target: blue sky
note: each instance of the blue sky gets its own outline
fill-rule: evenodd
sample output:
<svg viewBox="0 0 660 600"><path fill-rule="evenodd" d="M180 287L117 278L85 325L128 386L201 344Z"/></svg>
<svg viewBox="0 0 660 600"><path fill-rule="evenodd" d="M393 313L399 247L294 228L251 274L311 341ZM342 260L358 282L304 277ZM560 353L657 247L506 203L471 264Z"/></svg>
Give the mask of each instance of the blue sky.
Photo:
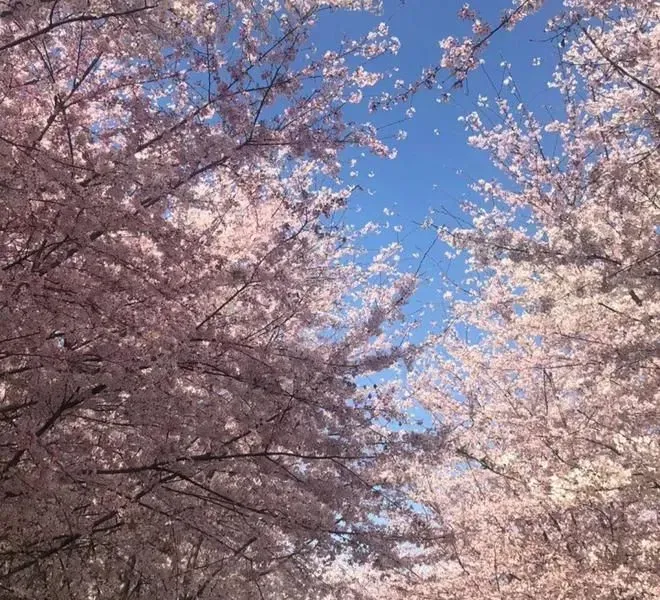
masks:
<svg viewBox="0 0 660 600"><path fill-rule="evenodd" d="M467 144L467 134L458 118L476 109L479 93L493 98L504 77L510 73L525 103L541 116L558 98L546 85L556 60L557 40L550 41L543 28L549 17L560 10L560 0L547 0L545 8L512 31L498 32L484 55L485 65L471 76L465 88L454 91L448 103L438 103L439 90L420 92L409 105L391 113L368 115L364 106L349 116L357 119L370 119L379 124L399 120L408 106L416 108L414 118L392 126L391 133L404 128L409 136L403 141L392 142L398 150L397 159L389 160L366 156L353 168L346 168L347 180L365 189L355 194L345 216L347 222L357 225L373 220L390 226L378 238L365 242L375 250L381 245L399 239L405 248L401 263L405 268L417 269L420 256L427 250L434 237L432 230L423 230L418 225L434 210L433 220L451 225L451 220L441 215L443 210L459 214L461 198L472 195L468 185L478 178L490 179L498 175L485 153L470 148ZM391 33L401 40L401 49L397 57L379 63L381 70L398 69L393 77L413 81L425 67L437 64L441 51L437 42L449 34L458 37L469 34L469 25L456 17L463 0L385 0L383 14L379 16L341 12L328 15L321 19L314 40L320 48L335 47L342 37L355 37L382 21L388 23ZM425 330L431 321L442 321L443 309L441 273L449 267L449 276L460 280L462 268L459 264L448 265L442 245L437 243L425 261L422 270L426 280L409 308L410 313L425 310ZM512 6L508 0L476 0L470 4L493 24L502 10ZM502 62L512 65L510 72L504 73ZM349 176L351 170L358 171L358 176Z"/></svg>

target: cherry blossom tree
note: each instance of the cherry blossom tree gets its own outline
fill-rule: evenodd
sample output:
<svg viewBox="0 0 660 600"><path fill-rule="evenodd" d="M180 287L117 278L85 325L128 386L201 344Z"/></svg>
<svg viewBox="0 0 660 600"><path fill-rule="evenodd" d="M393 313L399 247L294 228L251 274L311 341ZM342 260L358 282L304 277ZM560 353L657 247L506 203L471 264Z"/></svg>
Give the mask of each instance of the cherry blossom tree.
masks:
<svg viewBox="0 0 660 600"><path fill-rule="evenodd" d="M565 0L565 11L549 24L561 53L551 85L564 99L563 112L544 122L511 90L492 101L500 122L493 126L477 111L466 118L471 144L488 152L505 177L502 181L479 180L474 186L482 200L465 206L473 225L453 230L440 228L438 234L467 259L469 280L457 291L446 333L436 338L436 351L421 364L414 385L416 396L446 433L447 449L419 462L416 498L446 537L435 553L420 556L418 598L643 600L660 596L660 435L657 356L660 261L657 238L659 208L660 9L650 0ZM444 41L444 65L466 74L492 28L479 24L476 38ZM542 3L519 2L520 15ZM478 24L478 17L466 6L463 15Z"/></svg>
<svg viewBox="0 0 660 600"><path fill-rule="evenodd" d="M377 10L378 2L365 0L51 1L0 4L0 184L3 190L0 217L0 589L6 598L225 598L240 599L422 598L644 600L660 596L658 364L658 208L659 8L653 0L565 0L565 11L549 24L562 53L551 84L565 101L563 113L543 123L513 90L493 100L500 122L489 127L478 112L466 117L472 144L490 153L506 180L475 183L481 201L465 206L473 226L437 233L466 257L470 271L443 334L431 338L410 382L413 398L434 418L435 434L421 434L406 426L397 382L367 390L357 385L362 377L417 357L395 325L416 279L396 273L396 248L385 249L371 263L360 257L356 234L332 221L352 192L339 180L340 152L350 144L391 156L373 124L350 124L342 113L382 78L370 62L399 47L384 25L328 52L315 51L309 32L327 10ZM466 4L459 15L471 24L472 36L443 40L443 59L400 96L371 100L372 108L406 99L448 72L456 87L476 68L491 39L541 7L543 0L519 0L492 26Z"/></svg>
<svg viewBox="0 0 660 600"><path fill-rule="evenodd" d="M358 145L383 156L390 153L371 124L347 124L342 115L345 104L359 102L362 88L378 83L381 75L368 69L370 61L398 49L384 25L327 53L315 52L308 33L325 10L377 9L376 2L345 0L217 0L213 2L142 0L61 0L13 2L2 2L0 29L0 181L3 197L0 209L0 585L2 598L187 598L320 598L333 596L333 583L322 574L324 565L340 554L345 562L379 556L383 565L397 564L396 545L411 534L401 495L380 476L390 454L404 456L412 446L408 435L386 427L390 419L404 419L395 403L396 385L371 391L356 387L356 378L408 359L411 351L391 326L414 287L414 278L398 276L387 253L364 267L355 260L355 236L332 223L332 215L352 193L338 181L338 155L346 145Z"/></svg>

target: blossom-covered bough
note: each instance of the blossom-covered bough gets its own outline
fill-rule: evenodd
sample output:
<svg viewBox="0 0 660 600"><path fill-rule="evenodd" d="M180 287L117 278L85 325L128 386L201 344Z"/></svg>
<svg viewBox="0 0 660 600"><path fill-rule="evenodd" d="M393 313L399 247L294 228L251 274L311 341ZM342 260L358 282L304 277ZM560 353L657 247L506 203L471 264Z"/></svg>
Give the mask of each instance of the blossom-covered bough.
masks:
<svg viewBox="0 0 660 600"><path fill-rule="evenodd" d="M500 118L495 127L484 125L478 112L466 118L473 145L488 152L505 177L503 181L478 181L475 187L483 200L465 208L472 216L473 228L439 232L449 244L464 252L478 285L471 286L472 297L454 302L452 329L437 340L438 351L421 363L414 387L418 398L447 433L447 451L440 451L419 468L418 501L435 516L448 541L420 562L420 599L532 599L647 600L660 596L660 511L659 330L660 251L657 236L660 182L660 6L649 0L566 0L564 13L550 22L562 55L550 85L563 96L563 110L545 122L518 98L515 89L491 101ZM479 41L445 42L445 64L462 74L477 66L472 50ZM518 2L522 11L543 3ZM479 17L466 7L463 15L477 22Z"/></svg>
<svg viewBox="0 0 660 600"><path fill-rule="evenodd" d="M314 53L307 34L326 9L376 9L375 3L346 0L229 1L67 0L9 2L0 8L0 597L88 599L314 598L334 592L322 576L323 564L341 552L347 561L373 554L396 565L395 542L408 535L405 506L380 475L386 453L406 452L406 437L382 426L397 413L390 390L362 394L354 385L355 378L391 365L409 352L382 327L394 319L415 285L411 277L399 277L388 265L356 266L351 234L331 225L329 218L351 192L337 181L339 151L350 143L387 155L372 125L348 126L342 119L343 104L360 100L360 88L379 79L366 71L368 61L398 48L384 26L327 54Z"/></svg>

